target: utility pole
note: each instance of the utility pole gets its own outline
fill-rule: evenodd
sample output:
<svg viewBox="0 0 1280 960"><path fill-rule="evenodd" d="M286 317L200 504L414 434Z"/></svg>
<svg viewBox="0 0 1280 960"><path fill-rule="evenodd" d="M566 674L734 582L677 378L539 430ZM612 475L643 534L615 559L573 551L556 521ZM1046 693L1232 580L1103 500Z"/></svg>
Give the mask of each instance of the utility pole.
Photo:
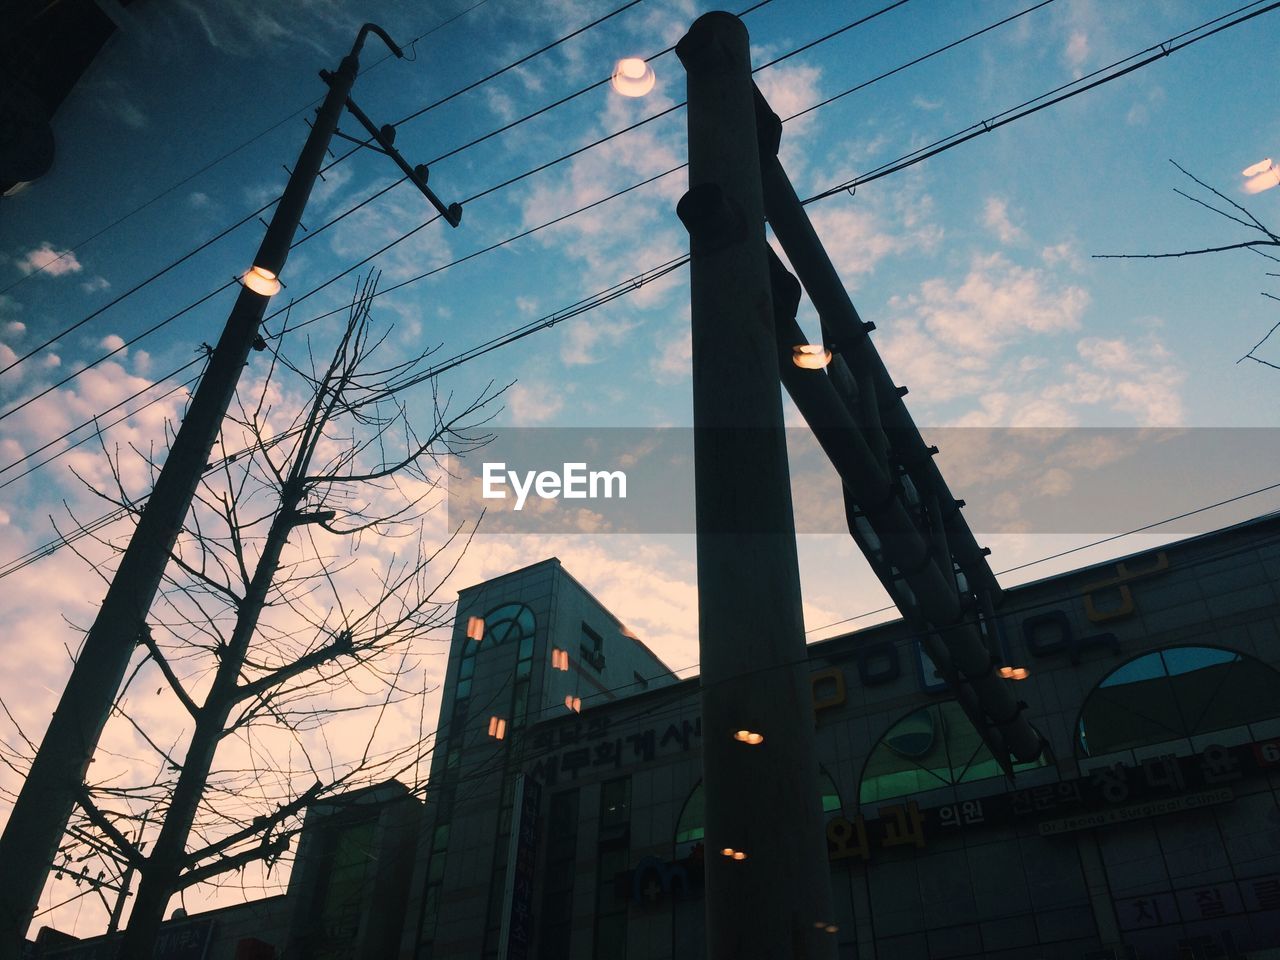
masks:
<svg viewBox="0 0 1280 960"><path fill-rule="evenodd" d="M748 957L825 960L836 956L830 876L819 795L817 759L782 408L747 30L736 16L717 11L700 17L675 49L688 74L689 190L676 209L690 234L697 552L705 808L707 957L713 960Z"/></svg>
<svg viewBox="0 0 1280 960"><path fill-rule="evenodd" d="M259 339L259 329L270 296L279 290L278 280L305 207L344 108L348 106L383 152L391 156L446 220L456 228L462 212L457 203L445 208L426 185L426 167L410 168L393 146L394 127L375 128L349 99L359 68L359 55L368 33L376 33L399 58L404 52L377 25L365 24L335 74L321 73L329 87L239 295L91 629L0 839L0 960L20 960L27 931L89 765L132 656L170 556L251 349Z"/></svg>

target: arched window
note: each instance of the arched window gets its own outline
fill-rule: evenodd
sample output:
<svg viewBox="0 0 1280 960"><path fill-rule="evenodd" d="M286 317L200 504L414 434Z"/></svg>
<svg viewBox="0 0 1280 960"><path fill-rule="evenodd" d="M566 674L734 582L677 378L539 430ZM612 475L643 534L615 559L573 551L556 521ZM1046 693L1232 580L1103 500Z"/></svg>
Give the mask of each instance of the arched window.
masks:
<svg viewBox="0 0 1280 960"><path fill-rule="evenodd" d="M677 825L675 837L675 860L686 859L704 838L705 804L703 787L700 781L690 793L682 809ZM818 778L824 816L842 809L842 802L836 785L825 769L820 766Z"/></svg>
<svg viewBox="0 0 1280 960"><path fill-rule="evenodd" d="M842 801L835 783L825 769L820 766L819 771L819 784L823 814L828 814L838 812L842 809Z"/></svg>
<svg viewBox="0 0 1280 960"><path fill-rule="evenodd" d="M1182 646L1164 648L1138 657L1115 669L1096 686L1084 702L1077 728L1077 751L1083 757L1094 757L1153 744L1167 744L1170 752L1188 754L1201 750L1215 741L1246 742L1272 736L1274 732L1255 732L1250 728L1280 716L1280 674L1260 661L1226 649L1204 646Z"/></svg>
<svg viewBox="0 0 1280 960"><path fill-rule="evenodd" d="M455 694L455 701L463 701L470 695L477 651L482 647L488 648L510 642L519 643L518 672L523 676L527 676L531 669L530 659L533 651L536 622L533 612L523 603L507 603L492 610L484 616L484 627L482 640L478 642L468 639L464 641Z"/></svg>
<svg viewBox="0 0 1280 960"><path fill-rule="evenodd" d="M510 642L528 644L531 652L535 629L535 617L529 607L519 603L507 603L485 614L484 646L495 646Z"/></svg>
<svg viewBox="0 0 1280 960"><path fill-rule="evenodd" d="M859 803L864 804L920 793L958 784L1002 777L1003 771L958 703L952 699L931 704L900 719L887 731L872 751L865 765L859 791ZM1042 754L1035 762L1014 764L1015 771L1045 766L1047 761Z"/></svg>
<svg viewBox="0 0 1280 960"><path fill-rule="evenodd" d="M678 821L675 838L675 860L681 860L687 858L704 837L705 809L704 793L701 781L695 786L686 800Z"/></svg>

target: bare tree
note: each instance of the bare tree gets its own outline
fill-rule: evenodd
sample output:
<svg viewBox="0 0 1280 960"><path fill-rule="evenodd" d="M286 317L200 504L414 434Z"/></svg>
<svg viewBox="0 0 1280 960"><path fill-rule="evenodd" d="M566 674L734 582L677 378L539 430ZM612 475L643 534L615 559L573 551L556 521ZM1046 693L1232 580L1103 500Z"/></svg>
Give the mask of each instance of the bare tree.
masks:
<svg viewBox="0 0 1280 960"><path fill-rule="evenodd" d="M137 895L120 945L121 957L149 958L166 908L175 893L264 859L269 866L287 853L307 807L323 797L404 774L421 762L425 745L415 736L384 750L375 738L396 707L424 693L405 682L453 611L436 595L475 531L446 530L433 541L425 526L439 493L442 454L465 454L487 441L481 430L502 391L491 384L456 414L437 388L428 352L386 361L388 331L377 332L369 309L376 282L372 277L358 289L338 343L326 361L319 362L308 340L305 363L291 363L277 347L250 403L237 402L222 429L222 459L207 469L149 620L126 692L148 681L176 700L178 734L162 733L122 696L116 714L153 759L133 758L123 769L85 785L64 852L69 869L93 854L111 861L96 877L80 876L109 905L108 891L117 891L112 927L131 879L138 877ZM117 457L110 458L116 490L98 496L136 512ZM309 400L289 418L279 413L295 380ZM350 734L358 717L364 717L357 742Z"/></svg>
<svg viewBox="0 0 1280 960"><path fill-rule="evenodd" d="M1172 164L1185 176L1230 209L1224 209L1214 203L1175 188L1175 192L1191 202L1203 207L1228 220L1246 228L1250 239L1227 244L1195 248L1177 252L1137 254L1095 254L1094 259L1167 259L1244 250L1250 251L1276 263L1280 262L1280 236L1243 206L1201 180L1172 160ZM1251 360L1274 369L1280 369L1278 365L1263 359L1254 353L1280 328L1278 320L1259 341L1236 362ZM1262 291L1262 296L1275 300L1280 300L1276 295ZM1268 271L1266 276L1279 277L1280 273Z"/></svg>

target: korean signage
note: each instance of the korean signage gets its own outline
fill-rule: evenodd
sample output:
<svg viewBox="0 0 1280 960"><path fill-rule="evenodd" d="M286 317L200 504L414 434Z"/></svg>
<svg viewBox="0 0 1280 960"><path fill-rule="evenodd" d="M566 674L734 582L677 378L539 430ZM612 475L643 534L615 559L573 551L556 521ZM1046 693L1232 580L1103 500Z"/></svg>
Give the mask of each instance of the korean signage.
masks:
<svg viewBox="0 0 1280 960"><path fill-rule="evenodd" d="M1095 769L1081 778L921 810L915 800L903 800L877 808L877 818L837 816L827 823L828 852L831 860L854 859L869 862L877 852L904 845L923 850L931 840L977 826L1033 822L1043 837L1138 820L1230 801L1234 795L1230 784L1280 766L1280 739L1231 747L1211 746L1195 757L1150 757L1135 766L1120 763Z"/></svg>
<svg viewBox="0 0 1280 960"><path fill-rule="evenodd" d="M1237 881L1232 880L1119 899L1115 903L1120 928L1125 931L1205 920L1214 920L1241 913L1280 911L1280 874L1271 874Z"/></svg>
<svg viewBox="0 0 1280 960"><path fill-rule="evenodd" d="M702 734L700 718L675 721L665 726L652 727L623 736L609 736L610 721L607 716L558 725L555 729L542 729L531 737L532 752L539 758L529 766L530 776L550 786L565 780L576 780L582 770L614 770L626 765L652 761L660 754L685 753L699 743Z"/></svg>

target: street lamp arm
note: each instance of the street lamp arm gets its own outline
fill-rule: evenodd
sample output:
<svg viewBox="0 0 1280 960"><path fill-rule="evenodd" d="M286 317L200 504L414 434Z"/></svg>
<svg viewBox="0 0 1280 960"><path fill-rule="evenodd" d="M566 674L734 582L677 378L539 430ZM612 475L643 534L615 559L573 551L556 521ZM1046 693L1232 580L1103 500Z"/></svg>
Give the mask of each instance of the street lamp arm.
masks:
<svg viewBox="0 0 1280 960"><path fill-rule="evenodd" d="M358 57L368 33L372 32L381 38L396 57L401 59L405 56L402 48L394 42L384 29L374 23L365 23L361 28L353 45L351 52L351 57Z"/></svg>

